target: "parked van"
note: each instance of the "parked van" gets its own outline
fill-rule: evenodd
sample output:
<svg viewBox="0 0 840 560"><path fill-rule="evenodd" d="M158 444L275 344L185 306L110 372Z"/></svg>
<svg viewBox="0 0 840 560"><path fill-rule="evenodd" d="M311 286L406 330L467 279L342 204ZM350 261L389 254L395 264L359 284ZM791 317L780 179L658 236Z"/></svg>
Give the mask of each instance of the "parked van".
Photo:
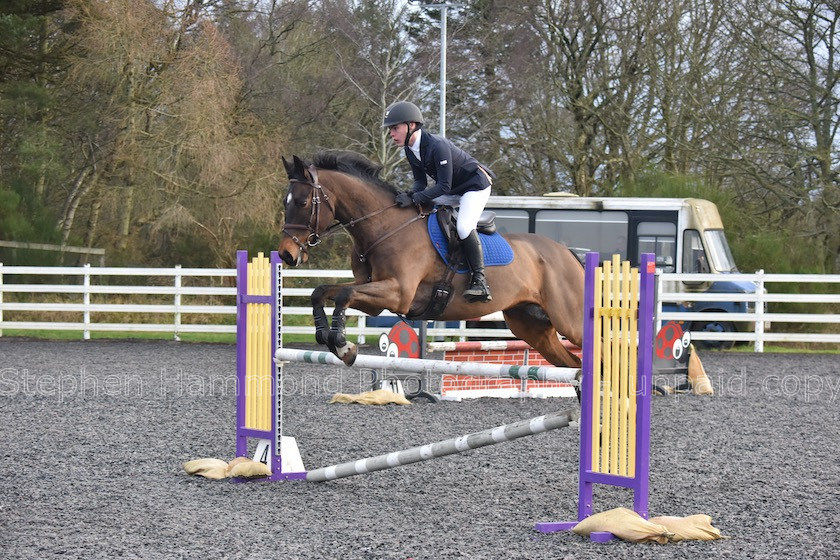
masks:
<svg viewBox="0 0 840 560"><path fill-rule="evenodd" d="M616 253L637 267L642 253L655 253L657 270L667 273L706 273L721 274L720 280L712 282L677 282L672 291L753 294L756 290L755 283L726 280L726 274L738 272L725 235L723 224L715 204L707 200L688 198L621 198L579 197L565 193L553 193L540 197L491 196L485 209L495 212L499 232L527 232L541 234L566 244L581 260L588 251L598 251L604 260ZM733 301L729 302L691 302L663 305L663 311L752 312L755 304L751 302ZM728 332L753 328L746 323L698 320L687 327L693 331ZM731 346L731 342L705 341L707 345Z"/></svg>

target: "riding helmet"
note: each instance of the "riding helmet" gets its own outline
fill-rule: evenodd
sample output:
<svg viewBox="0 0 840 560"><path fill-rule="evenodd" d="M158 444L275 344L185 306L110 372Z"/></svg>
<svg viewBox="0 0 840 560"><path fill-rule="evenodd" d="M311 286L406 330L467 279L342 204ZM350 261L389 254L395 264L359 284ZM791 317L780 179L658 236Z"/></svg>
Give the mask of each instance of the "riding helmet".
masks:
<svg viewBox="0 0 840 560"><path fill-rule="evenodd" d="M424 121L421 111L415 104L405 101L401 101L393 104L385 111L383 126L387 127L397 124L410 122L414 122L422 125Z"/></svg>

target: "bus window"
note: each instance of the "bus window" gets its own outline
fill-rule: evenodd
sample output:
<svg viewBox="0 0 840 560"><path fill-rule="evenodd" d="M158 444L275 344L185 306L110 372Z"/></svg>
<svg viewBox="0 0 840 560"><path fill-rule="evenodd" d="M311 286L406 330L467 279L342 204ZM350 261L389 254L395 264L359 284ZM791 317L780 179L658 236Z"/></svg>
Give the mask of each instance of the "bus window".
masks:
<svg viewBox="0 0 840 560"><path fill-rule="evenodd" d="M602 260L609 258L617 250L625 259L628 222L627 212L617 211L563 210L541 210L536 215L535 233L549 237L565 244L578 255L591 251L600 252Z"/></svg>
<svg viewBox="0 0 840 560"><path fill-rule="evenodd" d="M709 273L710 271L705 252L703 248L699 233L697 230L685 230L683 240L683 252L682 273Z"/></svg>
<svg viewBox="0 0 840 560"><path fill-rule="evenodd" d="M716 270L723 273L732 272L739 272L736 265L723 230L705 230L704 237L708 247L711 260Z"/></svg>
<svg viewBox="0 0 840 560"><path fill-rule="evenodd" d="M636 262L641 262L641 253L655 253L656 267L666 273L675 272L676 252L676 224L669 222L640 222L637 227L638 243L638 253Z"/></svg>
<svg viewBox="0 0 840 560"><path fill-rule="evenodd" d="M529 233L529 219L528 212L523 210L493 209L492 211L496 214L495 221L497 227L497 231L502 234L507 233Z"/></svg>

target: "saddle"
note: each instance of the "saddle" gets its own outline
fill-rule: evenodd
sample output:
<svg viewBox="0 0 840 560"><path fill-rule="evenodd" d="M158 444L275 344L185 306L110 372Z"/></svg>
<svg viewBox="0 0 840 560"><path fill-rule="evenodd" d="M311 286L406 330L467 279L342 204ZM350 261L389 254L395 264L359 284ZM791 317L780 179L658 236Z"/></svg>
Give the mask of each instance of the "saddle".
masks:
<svg viewBox="0 0 840 560"><path fill-rule="evenodd" d="M458 236L456 227L457 219L457 212L454 208L447 206L438 206L436 212L437 218L441 233L445 239L450 257L450 262L444 277L433 286L432 296L424 309L419 312L406 314L406 318L413 319L417 318L434 319L442 313L453 297L452 288L452 280L458 267L463 264L463 256L460 250L460 240ZM496 232L495 213L490 211L483 211L476 228L478 232L490 235Z"/></svg>
<svg viewBox="0 0 840 560"><path fill-rule="evenodd" d="M460 245L460 240L457 234L456 224L457 222L457 210L449 206L439 206L436 213L438 222L442 233L446 239L450 255L456 255L455 251ZM495 212L484 210L480 216L476 229L480 233L490 235L496 232Z"/></svg>

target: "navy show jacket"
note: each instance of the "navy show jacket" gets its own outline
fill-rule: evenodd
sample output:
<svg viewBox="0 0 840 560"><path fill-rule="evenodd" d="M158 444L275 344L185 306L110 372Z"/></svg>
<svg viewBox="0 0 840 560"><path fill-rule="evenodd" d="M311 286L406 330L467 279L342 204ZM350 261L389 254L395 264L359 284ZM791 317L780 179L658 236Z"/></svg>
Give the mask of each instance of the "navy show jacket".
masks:
<svg viewBox="0 0 840 560"><path fill-rule="evenodd" d="M418 160L410 148L406 145L405 152L414 176L413 193L419 193L424 202L429 202L436 197L446 194L459 195L469 191L482 190L491 186L490 179L479 169L484 169L491 177L495 177L487 167L482 165L468 153L457 147L447 138L422 131L420 143L420 160ZM427 175L436 181L433 186L427 188Z"/></svg>

